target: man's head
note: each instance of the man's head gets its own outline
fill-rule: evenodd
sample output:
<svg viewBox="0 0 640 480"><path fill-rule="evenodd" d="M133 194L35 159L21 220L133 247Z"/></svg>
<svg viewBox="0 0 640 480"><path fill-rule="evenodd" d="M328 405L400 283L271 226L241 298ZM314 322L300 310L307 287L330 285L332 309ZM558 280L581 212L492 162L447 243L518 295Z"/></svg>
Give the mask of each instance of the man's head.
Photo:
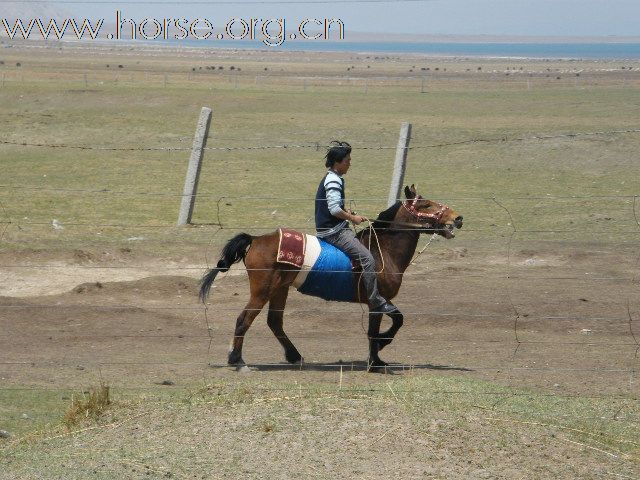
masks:
<svg viewBox="0 0 640 480"><path fill-rule="evenodd" d="M349 169L350 161L351 146L347 142L337 141L332 141L325 157L326 161L325 166L332 169L341 175L345 173Z"/></svg>

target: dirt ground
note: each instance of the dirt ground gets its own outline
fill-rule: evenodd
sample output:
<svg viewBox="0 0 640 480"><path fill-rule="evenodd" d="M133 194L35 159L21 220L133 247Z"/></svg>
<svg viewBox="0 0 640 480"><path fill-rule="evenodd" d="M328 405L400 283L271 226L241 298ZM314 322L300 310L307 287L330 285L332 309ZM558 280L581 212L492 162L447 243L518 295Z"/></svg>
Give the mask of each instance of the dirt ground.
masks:
<svg viewBox="0 0 640 480"><path fill-rule="evenodd" d="M640 330L637 285L633 281L638 259L635 244L582 244L533 242L513 248L506 263L502 250L466 242L435 242L408 272L396 302L407 318L395 341L382 352L382 358L396 365L392 376L365 373L367 350L365 317L359 305L326 302L291 291L285 317L285 329L306 360L302 366L288 366L261 313L246 337L244 357L254 370L244 374L226 366L226 355L236 317L248 297L247 275L239 269L217 278L206 310L197 300L198 280L204 268L177 270L181 275L154 275L166 264L135 253L76 252L62 258L35 251L14 259L11 279L22 277L25 288L11 287L13 295L0 297L1 358L0 378L4 388L46 390L83 389L102 382L111 387L118 404L93 426L73 434L58 430L22 443L8 443L0 453L7 462L0 478L238 478L391 478L473 479L478 478L636 478L639 471L633 433L637 425L638 368L636 334ZM501 384L534 396L500 395ZM105 268L125 261L145 268L121 269ZM160 392L191 392L164 401ZM68 288L74 276L92 281ZM19 268L21 262L41 269Z"/></svg>
<svg viewBox="0 0 640 480"><path fill-rule="evenodd" d="M571 245L540 242L514 249L507 265L505 257L470 244L437 242L408 271L396 303L405 315L405 324L393 343L382 352L382 359L397 365L395 371L422 371L426 375L461 375L558 394L638 396L638 344L640 321L637 286L633 279L637 257L634 245L614 244ZM166 379L182 385L236 375L225 363L236 317L249 296L246 274L239 269L217 278L206 310L197 300L198 279L204 267L173 271L170 264L127 256L126 261L142 268L114 269L117 251L104 258L87 251L61 260L30 252L21 261L26 265L40 264L42 268L20 268L21 258L15 258L1 287L12 294L0 297L0 319L3 359L0 376L4 385L62 388L92 385L101 380L114 387L152 387ZM286 365L279 345L266 325L264 311L255 321L245 340L244 358L262 376L294 375L298 379L335 383L342 369L342 382L377 382L364 372L367 355L366 318L360 305L322 301L291 290L285 314L285 329L306 360L302 366Z"/></svg>

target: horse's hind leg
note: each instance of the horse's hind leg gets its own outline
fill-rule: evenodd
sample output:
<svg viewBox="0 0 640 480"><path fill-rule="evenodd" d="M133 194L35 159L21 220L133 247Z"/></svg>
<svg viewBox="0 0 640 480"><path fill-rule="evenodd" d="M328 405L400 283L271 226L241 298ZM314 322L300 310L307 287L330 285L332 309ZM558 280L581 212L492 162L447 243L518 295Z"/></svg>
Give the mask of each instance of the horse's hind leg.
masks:
<svg viewBox="0 0 640 480"><path fill-rule="evenodd" d="M256 296L252 294L251 298L237 319L235 331L231 349L228 358L228 364L241 366L245 364L244 360L242 358L242 349L244 336L254 320L267 302L267 297L262 295Z"/></svg>
<svg viewBox="0 0 640 480"><path fill-rule="evenodd" d="M270 300L267 322L268 325L284 349L285 357L289 363L300 363L304 360L301 355L283 330L283 316L289 289L286 285L277 290Z"/></svg>

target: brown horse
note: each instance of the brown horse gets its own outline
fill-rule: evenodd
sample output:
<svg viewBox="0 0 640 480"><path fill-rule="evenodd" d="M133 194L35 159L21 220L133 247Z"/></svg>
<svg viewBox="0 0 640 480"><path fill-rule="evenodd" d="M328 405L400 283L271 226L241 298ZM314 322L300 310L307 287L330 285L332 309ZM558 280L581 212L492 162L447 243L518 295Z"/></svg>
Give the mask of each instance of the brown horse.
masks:
<svg viewBox="0 0 640 480"><path fill-rule="evenodd" d="M244 336L263 307L269 302L267 324L283 347L286 360L291 363L303 362L303 358L283 330L283 315L289 290L300 270L294 267L277 262L279 237L277 232L255 237L242 232L231 239L224 248L216 267L210 270L201 280L200 298L205 302L214 279L219 272L226 272L232 264L244 259L250 283L250 299L237 319L234 337L228 359L230 365L243 366L242 349ZM461 228L463 217L445 205L418 196L413 185L405 188L406 201L397 203L379 215L373 225L358 234L360 241L371 250L378 268L378 284L381 295L390 301L399 291L405 271L411 262L421 233L436 233L448 239L454 238L453 228ZM369 343L369 370L379 371L388 365L379 358L379 351L389 344L403 323L403 315L398 311L390 315L393 324L386 332L380 333L382 314L370 314L368 331ZM359 272L354 270L352 274L355 294L350 302L367 303L367 295L360 282Z"/></svg>

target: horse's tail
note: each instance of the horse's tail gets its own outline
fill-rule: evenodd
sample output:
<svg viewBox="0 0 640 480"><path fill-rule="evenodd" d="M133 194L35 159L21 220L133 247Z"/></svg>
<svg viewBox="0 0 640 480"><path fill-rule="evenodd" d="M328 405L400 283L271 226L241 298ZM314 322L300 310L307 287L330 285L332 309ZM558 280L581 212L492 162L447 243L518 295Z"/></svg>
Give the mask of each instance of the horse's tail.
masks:
<svg viewBox="0 0 640 480"><path fill-rule="evenodd" d="M244 233L240 233L228 241L223 249L219 260L216 267L212 269L204 275L201 281L201 286L199 294L200 299L204 303L210 291L213 282L219 272L227 272L232 265L245 258L248 249L252 243L253 239L251 235Z"/></svg>

